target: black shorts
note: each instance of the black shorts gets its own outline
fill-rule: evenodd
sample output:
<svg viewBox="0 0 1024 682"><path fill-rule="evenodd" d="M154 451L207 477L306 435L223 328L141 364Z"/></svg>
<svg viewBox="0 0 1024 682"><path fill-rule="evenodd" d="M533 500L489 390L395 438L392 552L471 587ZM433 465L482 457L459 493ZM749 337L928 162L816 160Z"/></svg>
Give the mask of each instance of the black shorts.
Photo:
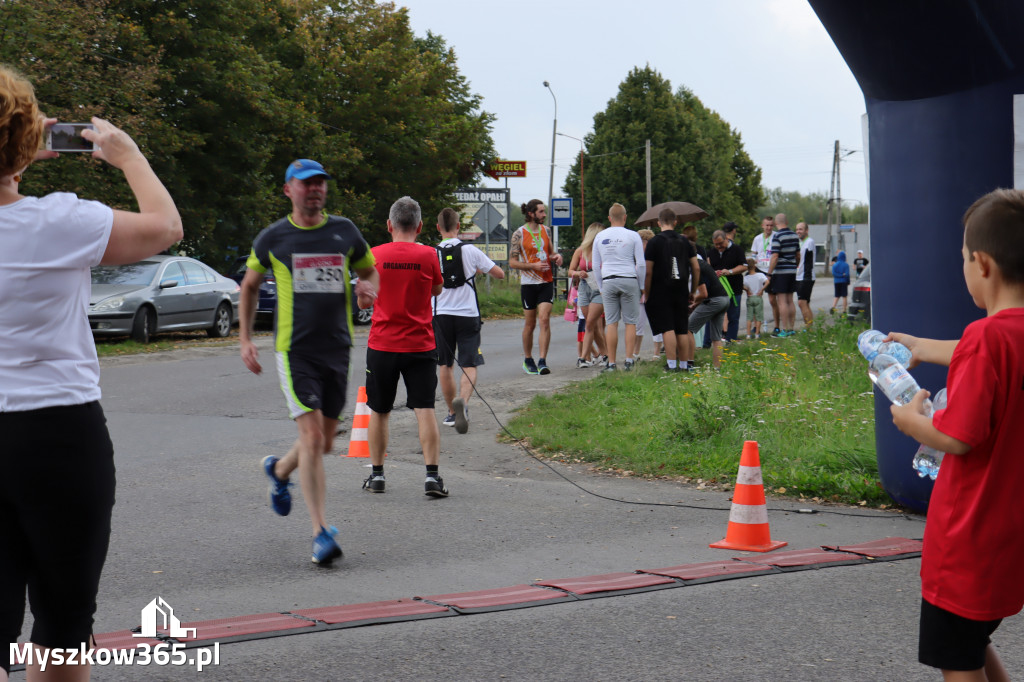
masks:
<svg viewBox="0 0 1024 682"><path fill-rule="evenodd" d="M99 402L91 403L18 412L0 412L0 429L5 443L0 462L6 484L0 487L0 639L6 644L16 642L21 632L27 592L34 619L30 641L47 648L77 648L91 636L100 576L107 555L115 493L115 473L113 449ZM0 668L10 670L10 658L5 651L0 657Z"/></svg>
<svg viewBox="0 0 1024 682"><path fill-rule="evenodd" d="M457 356L459 367L473 367L485 364L481 349L481 321L479 317L471 317L452 315L436 315L433 319L433 326L437 347L437 364L451 367Z"/></svg>
<svg viewBox="0 0 1024 682"><path fill-rule="evenodd" d="M338 419L343 411L346 396L349 361L349 347L342 346L332 351L315 354L308 352L277 352L277 365L280 383L288 405L290 417L294 419L318 409L326 418Z"/></svg>
<svg viewBox="0 0 1024 682"><path fill-rule="evenodd" d="M777 273L772 275L771 284L772 293L777 294L790 294L796 291L796 273L783 274Z"/></svg>
<svg viewBox="0 0 1024 682"><path fill-rule="evenodd" d="M554 286L552 281L539 284L522 284L520 288L522 304L524 310L533 310L537 309L539 305L544 303L553 304L554 296Z"/></svg>
<svg viewBox="0 0 1024 682"><path fill-rule="evenodd" d="M798 300L810 302L811 298L811 295L815 280L811 279L797 281L796 290Z"/></svg>
<svg viewBox="0 0 1024 682"><path fill-rule="evenodd" d="M848 295L848 283L834 283L835 298L846 298Z"/></svg>
<svg viewBox="0 0 1024 682"><path fill-rule="evenodd" d="M367 348L366 361L366 382L367 404L370 409L379 414L387 414L393 409L400 376L404 381L407 395L406 407L413 409L434 408L437 382L437 352L431 351L406 353L379 351Z"/></svg>
<svg viewBox="0 0 1024 682"><path fill-rule="evenodd" d="M765 289L765 293L769 294L773 294L775 293L772 287L772 276L767 273L769 272L759 269L755 270L760 273L765 275L768 279L767 285Z"/></svg>
<svg viewBox="0 0 1024 682"><path fill-rule="evenodd" d="M985 621L976 621L959 616L932 604L922 598L919 643L919 663L945 670L966 671L976 670L984 667L987 647L991 643L990 636L1000 626L1001 620Z"/></svg>
<svg viewBox="0 0 1024 682"><path fill-rule="evenodd" d="M679 334L686 334L688 330L689 308L689 297L686 288L681 288L677 291L662 291L652 288L651 297L645 303L645 309L652 334L657 335L669 331Z"/></svg>

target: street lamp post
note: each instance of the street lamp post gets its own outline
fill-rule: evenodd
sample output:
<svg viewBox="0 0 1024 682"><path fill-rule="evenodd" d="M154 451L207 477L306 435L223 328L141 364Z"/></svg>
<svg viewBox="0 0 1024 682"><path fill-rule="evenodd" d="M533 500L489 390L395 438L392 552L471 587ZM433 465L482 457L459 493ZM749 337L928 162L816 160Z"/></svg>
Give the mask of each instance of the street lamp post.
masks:
<svg viewBox="0 0 1024 682"><path fill-rule="evenodd" d="M553 213L551 206L551 202L553 197L553 177L555 165L556 135L557 137L557 99L548 81L543 81L544 87L548 89L551 94L554 101L554 113L552 143L551 162L549 180L549 190L547 206L550 224ZM557 228L552 225L553 248L556 254L558 250L558 239Z"/></svg>
<svg viewBox="0 0 1024 682"><path fill-rule="evenodd" d="M585 216L585 204L584 181L584 141L573 136L562 133L557 134L577 141L581 143L580 160L580 179L581 201L581 241L584 236L586 227Z"/></svg>

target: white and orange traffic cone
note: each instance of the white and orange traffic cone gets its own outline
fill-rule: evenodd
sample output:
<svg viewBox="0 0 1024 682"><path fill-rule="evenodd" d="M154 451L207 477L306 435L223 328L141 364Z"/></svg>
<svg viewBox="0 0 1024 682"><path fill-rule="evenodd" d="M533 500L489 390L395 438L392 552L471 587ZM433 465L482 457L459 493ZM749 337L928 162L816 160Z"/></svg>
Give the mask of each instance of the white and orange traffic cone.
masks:
<svg viewBox="0 0 1024 682"><path fill-rule="evenodd" d="M367 398L365 386L359 386L356 406L354 414L347 457L359 457L366 458L370 457L368 438L368 430L370 418L370 411L367 404Z"/></svg>
<svg viewBox="0 0 1024 682"><path fill-rule="evenodd" d="M709 547L742 551L768 552L787 545L785 541L771 541L757 441L746 441L743 447L737 480L725 539L709 545Z"/></svg>

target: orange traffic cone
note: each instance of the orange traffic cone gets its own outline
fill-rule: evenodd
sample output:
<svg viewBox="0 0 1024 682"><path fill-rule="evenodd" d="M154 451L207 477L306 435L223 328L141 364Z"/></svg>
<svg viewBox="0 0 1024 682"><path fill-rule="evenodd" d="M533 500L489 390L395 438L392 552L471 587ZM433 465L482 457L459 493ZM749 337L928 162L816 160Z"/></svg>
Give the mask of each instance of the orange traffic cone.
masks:
<svg viewBox="0 0 1024 682"><path fill-rule="evenodd" d="M747 440L744 445L725 539L708 547L744 551L767 552L785 546L788 542L771 540L757 442Z"/></svg>
<svg viewBox="0 0 1024 682"><path fill-rule="evenodd" d="M368 430L370 418L370 411L367 404L367 398L365 386L359 386L357 400L350 437L350 443L347 457L361 457L366 458L370 457L368 441Z"/></svg>

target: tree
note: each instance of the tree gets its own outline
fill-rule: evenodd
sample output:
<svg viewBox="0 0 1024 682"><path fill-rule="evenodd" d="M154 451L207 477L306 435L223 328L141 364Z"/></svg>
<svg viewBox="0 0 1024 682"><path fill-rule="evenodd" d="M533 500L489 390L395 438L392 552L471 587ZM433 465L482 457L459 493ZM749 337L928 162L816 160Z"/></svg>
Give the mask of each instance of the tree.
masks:
<svg viewBox="0 0 1024 682"><path fill-rule="evenodd" d="M159 50L153 49L134 23L107 11L107 0L80 0L73 5L74 21L67 21L68 3L55 0L8 1L0 4L0 62L14 66L32 82L43 113L66 122L88 122L92 116L108 119L128 131L149 157L176 152L186 140L161 118L162 106L159 97ZM68 191L124 209L134 209L134 198L119 171L85 154L66 154L57 159L33 164L24 177L23 190L30 194L43 194L55 191Z"/></svg>
<svg viewBox="0 0 1024 682"><path fill-rule="evenodd" d="M328 197L328 210L355 219L373 243L387 239L384 223L392 201L406 193L421 201L427 217L454 202L453 189L472 182L485 160L494 156L490 133L491 117L458 71L455 54L439 36L414 37L405 10L367 0L160 0L7 0L0 3L0 56L32 77L47 112L67 121L101 115L127 130L136 139L176 201L186 229L182 249L221 268L230 257L246 251L257 231L291 209L281 190L285 168L296 157L322 160L338 184ZM130 209L132 198L117 171L80 155L33 166L25 189L34 193L64 189Z"/></svg>
<svg viewBox="0 0 1024 682"><path fill-rule="evenodd" d="M764 202L760 184L761 172L744 150L741 136L716 113L706 108L694 94L683 87L673 94L671 84L652 68L633 69L620 85L618 94L594 119L594 130L585 137L586 203L597 208L599 216L614 202L622 203L633 220L646 209L645 142L651 140L651 170L652 204L673 200L688 201L706 210L711 217L696 224L705 242L712 231L731 219L740 226L740 235L754 236L757 228L755 210ZM569 196L580 197L579 160L570 170L563 189ZM578 233L565 235L571 243L578 244L580 237Z"/></svg>
<svg viewBox="0 0 1024 682"><path fill-rule="evenodd" d="M367 0L351 0L305 13L301 26L306 41L315 46L295 79L296 83L316 82L316 88L296 90L292 95L316 114L323 131L323 156L338 175L338 185L354 204L349 210L372 244L387 241L386 220L391 203L405 194L419 200L425 216L435 216L443 207L453 204L453 190L472 181L485 160L495 156L489 130L494 116L480 110L481 98L471 93L464 77L458 72L455 54L440 37L430 33L422 40L411 33L406 9Z"/></svg>
<svg viewBox="0 0 1024 682"><path fill-rule="evenodd" d="M828 197L822 192L814 192L805 195L797 191L785 191L779 187L772 189L765 188L764 193L767 201L757 210L758 218L784 213L792 226L801 221L810 224L824 224L827 220ZM842 223L861 224L868 222L868 207L865 203L852 207L843 206Z"/></svg>
<svg viewBox="0 0 1024 682"><path fill-rule="evenodd" d="M289 0L220 0L216 3L193 0L108 0L108 12L137 24L151 43L161 51L160 82L161 118L182 135L185 143L171 153L161 150L150 160L177 203L185 228L184 250L215 265L224 265L227 258L247 249L257 231L288 209L280 189L286 164L297 156L306 156L303 142L317 139L319 129L313 117L283 90L294 69L302 64L302 50L292 34L299 19L297 5Z"/></svg>

